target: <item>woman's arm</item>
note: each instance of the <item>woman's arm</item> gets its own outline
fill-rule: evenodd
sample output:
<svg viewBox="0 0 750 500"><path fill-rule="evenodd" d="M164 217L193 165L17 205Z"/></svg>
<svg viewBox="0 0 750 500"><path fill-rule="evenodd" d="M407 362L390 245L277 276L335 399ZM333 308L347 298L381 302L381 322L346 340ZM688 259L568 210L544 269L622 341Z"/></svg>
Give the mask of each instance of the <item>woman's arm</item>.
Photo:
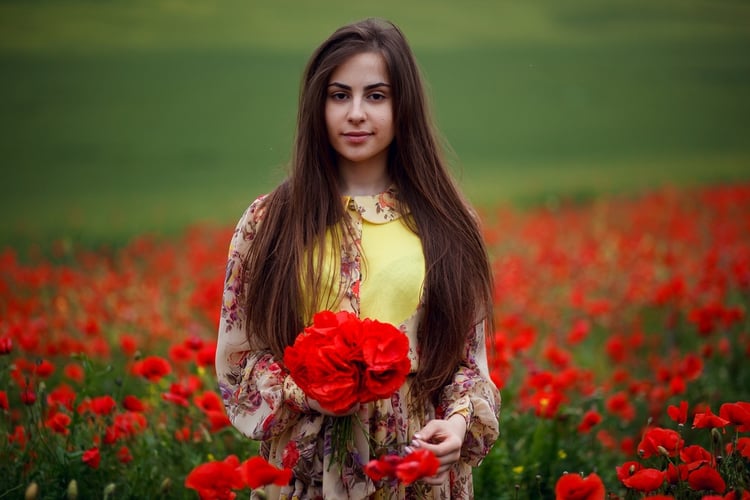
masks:
<svg viewBox="0 0 750 500"><path fill-rule="evenodd" d="M263 219L262 197L254 201L245 212L236 227L230 244L221 311L216 358L216 370L221 395L229 418L233 425L244 434L254 439L263 440L282 432L297 421L301 413L309 412L310 408L304 394L294 382L283 367L272 355L269 350L251 349L246 338L244 305L241 301L243 261L255 237L259 224Z"/></svg>

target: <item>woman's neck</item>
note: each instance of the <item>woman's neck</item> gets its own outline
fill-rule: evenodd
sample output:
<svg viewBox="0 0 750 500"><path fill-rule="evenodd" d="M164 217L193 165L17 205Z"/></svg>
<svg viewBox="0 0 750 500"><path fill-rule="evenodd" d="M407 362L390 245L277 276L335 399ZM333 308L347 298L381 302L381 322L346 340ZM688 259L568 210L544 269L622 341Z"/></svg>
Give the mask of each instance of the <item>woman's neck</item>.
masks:
<svg viewBox="0 0 750 500"><path fill-rule="evenodd" d="M389 187L391 180L386 167L378 168L372 168L372 166L356 165L349 165L344 168L340 168L340 175L341 191L343 195L348 196L374 195L383 192Z"/></svg>

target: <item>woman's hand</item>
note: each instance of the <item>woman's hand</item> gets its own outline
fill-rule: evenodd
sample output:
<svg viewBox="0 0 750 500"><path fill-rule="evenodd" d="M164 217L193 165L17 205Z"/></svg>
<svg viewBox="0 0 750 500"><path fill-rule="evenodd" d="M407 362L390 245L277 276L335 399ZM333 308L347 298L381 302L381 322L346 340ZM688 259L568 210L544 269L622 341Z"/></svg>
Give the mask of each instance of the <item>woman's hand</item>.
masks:
<svg viewBox="0 0 750 500"><path fill-rule="evenodd" d="M360 403L357 403L347 410L339 413L335 413L325 409L321 406L317 400L307 397L307 402L310 409L324 415L337 417L351 415L358 412L360 407Z"/></svg>
<svg viewBox="0 0 750 500"><path fill-rule="evenodd" d="M441 464L437 472L434 476L422 478L422 482L432 485L441 485L447 480L450 467L459 460L467 426L465 418L460 415L454 415L447 420L434 419L429 422L419 431L414 435L410 448L423 448L433 452Z"/></svg>

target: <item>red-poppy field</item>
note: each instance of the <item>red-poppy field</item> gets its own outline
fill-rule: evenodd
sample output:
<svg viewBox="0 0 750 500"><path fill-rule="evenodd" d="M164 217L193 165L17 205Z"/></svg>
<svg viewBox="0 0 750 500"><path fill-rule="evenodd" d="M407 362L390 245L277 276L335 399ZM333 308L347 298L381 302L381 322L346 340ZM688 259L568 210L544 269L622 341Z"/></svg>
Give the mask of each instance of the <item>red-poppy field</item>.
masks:
<svg viewBox="0 0 750 500"><path fill-rule="evenodd" d="M476 498L642 498L750 498L750 328L750 184L686 190L663 189L638 196L602 198L585 204L567 204L523 210L495 206L482 212L495 275L495 332L488 340L493 378L502 391L501 436L492 452L475 473ZM261 475L270 482L288 480L288 474L255 461L257 447L230 427L216 390L213 361L226 253L232 227L198 227L170 239L143 235L118 248L77 248L61 242L20 254L12 247L0 250L0 498L216 498L247 497Z"/></svg>

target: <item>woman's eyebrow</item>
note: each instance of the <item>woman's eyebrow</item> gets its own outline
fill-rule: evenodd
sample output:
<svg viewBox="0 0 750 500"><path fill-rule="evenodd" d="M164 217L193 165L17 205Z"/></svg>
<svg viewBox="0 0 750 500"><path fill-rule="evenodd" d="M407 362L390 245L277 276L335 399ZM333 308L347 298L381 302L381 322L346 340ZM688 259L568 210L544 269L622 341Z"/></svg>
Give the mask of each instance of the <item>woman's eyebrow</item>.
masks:
<svg viewBox="0 0 750 500"><path fill-rule="evenodd" d="M380 87L391 87L391 85L387 83L383 82L380 82L367 85L364 88L365 91ZM351 86L338 82L333 82L328 85L328 87L335 87L350 91L353 90Z"/></svg>

